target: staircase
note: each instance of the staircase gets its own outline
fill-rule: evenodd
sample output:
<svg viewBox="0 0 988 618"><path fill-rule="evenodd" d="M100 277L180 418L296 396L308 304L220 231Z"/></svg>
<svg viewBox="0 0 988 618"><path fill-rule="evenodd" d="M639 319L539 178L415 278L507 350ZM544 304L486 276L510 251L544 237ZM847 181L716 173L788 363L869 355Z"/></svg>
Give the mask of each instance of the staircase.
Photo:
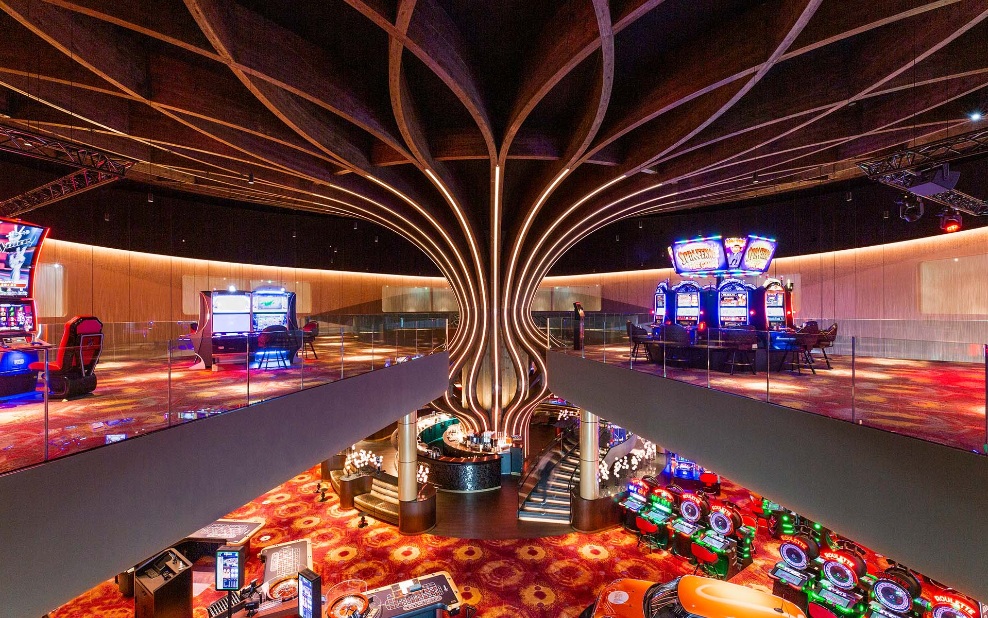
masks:
<svg viewBox="0 0 988 618"><path fill-rule="evenodd" d="M544 496L541 488L535 488L524 502L519 511L518 519L524 521L534 521L570 524L570 503L569 490L571 479L574 486L578 484L580 476L579 467L579 447L574 443L564 442L565 454L552 468L547 485L547 490Z"/></svg>

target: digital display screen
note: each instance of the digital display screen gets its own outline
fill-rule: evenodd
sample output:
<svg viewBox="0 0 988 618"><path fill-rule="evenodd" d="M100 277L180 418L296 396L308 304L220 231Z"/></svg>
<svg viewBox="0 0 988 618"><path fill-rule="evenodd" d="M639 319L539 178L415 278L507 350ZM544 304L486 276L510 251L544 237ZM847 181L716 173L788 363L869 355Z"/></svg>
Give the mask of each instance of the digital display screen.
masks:
<svg viewBox="0 0 988 618"><path fill-rule="evenodd" d="M40 247L46 234L46 228L3 219L0 219L0 296L23 298L32 296L31 285Z"/></svg>
<svg viewBox="0 0 988 618"><path fill-rule="evenodd" d="M29 301L22 303L0 303L0 330L21 330L30 332L34 332L34 316L33 307Z"/></svg>
<svg viewBox="0 0 988 618"><path fill-rule="evenodd" d="M721 307L747 307L747 294L743 292L720 292L720 303Z"/></svg>
<svg viewBox="0 0 988 618"><path fill-rule="evenodd" d="M719 236L715 236L675 242L669 249L676 273L685 275L760 274L768 269L777 247L776 240L749 235L748 236L723 238Z"/></svg>
<svg viewBox="0 0 988 618"><path fill-rule="evenodd" d="M307 578L300 574L298 578L298 610L301 618L321 618L313 614L313 582Z"/></svg>
<svg viewBox="0 0 988 618"><path fill-rule="evenodd" d="M239 590L242 583L240 552L219 550L216 555L216 590L223 591Z"/></svg>
<svg viewBox="0 0 988 618"><path fill-rule="evenodd" d="M284 293L259 293L255 292L252 296L253 312L287 312L288 308L288 295Z"/></svg>
<svg viewBox="0 0 988 618"><path fill-rule="evenodd" d="M749 236L749 243L744 255L742 266L745 270L750 271L764 272L767 270L776 250L777 242L773 240Z"/></svg>
<svg viewBox="0 0 988 618"><path fill-rule="evenodd" d="M214 292L211 297L212 301L212 310L214 314L227 313L244 313L246 314L250 312L250 295L246 293L220 293Z"/></svg>
<svg viewBox="0 0 988 618"><path fill-rule="evenodd" d="M228 314L222 313L214 314L213 319L212 331L215 333L230 333L249 332L251 324L251 317L249 313L236 314L232 313Z"/></svg>
<svg viewBox="0 0 988 618"><path fill-rule="evenodd" d="M664 473L673 477L689 480L699 480L700 476L705 470L695 462L671 452L667 452L667 464Z"/></svg>
<svg viewBox="0 0 988 618"><path fill-rule="evenodd" d="M775 307L782 308L784 305L784 291L767 291L765 303L767 307Z"/></svg>
<svg viewBox="0 0 988 618"><path fill-rule="evenodd" d="M684 307L699 307L699 292L681 292L677 294L677 307L683 308Z"/></svg>
<svg viewBox="0 0 988 618"><path fill-rule="evenodd" d="M283 313L256 313L253 317L255 331L260 331L272 325L281 326L287 326L287 314Z"/></svg>
<svg viewBox="0 0 988 618"><path fill-rule="evenodd" d="M655 305L656 309L665 309L665 294L656 294L655 299Z"/></svg>

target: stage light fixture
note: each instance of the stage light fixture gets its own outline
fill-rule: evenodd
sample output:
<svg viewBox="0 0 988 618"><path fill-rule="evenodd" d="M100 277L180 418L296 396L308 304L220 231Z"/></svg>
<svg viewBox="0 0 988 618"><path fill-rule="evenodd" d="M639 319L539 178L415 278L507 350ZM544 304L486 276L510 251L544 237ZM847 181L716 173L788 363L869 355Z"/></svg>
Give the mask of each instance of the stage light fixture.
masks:
<svg viewBox="0 0 988 618"><path fill-rule="evenodd" d="M924 204L922 200L917 197L906 194L899 198L896 202L899 208L899 217L905 221L911 223L918 221L924 215Z"/></svg>
<svg viewBox="0 0 988 618"><path fill-rule="evenodd" d="M970 120L975 122L980 121L983 117L982 113L979 111L975 111L969 114L969 116Z"/></svg>
<svg viewBox="0 0 988 618"><path fill-rule="evenodd" d="M963 221L961 213L953 209L946 209L939 215L940 221L940 228L945 233L953 233L961 230L963 225Z"/></svg>

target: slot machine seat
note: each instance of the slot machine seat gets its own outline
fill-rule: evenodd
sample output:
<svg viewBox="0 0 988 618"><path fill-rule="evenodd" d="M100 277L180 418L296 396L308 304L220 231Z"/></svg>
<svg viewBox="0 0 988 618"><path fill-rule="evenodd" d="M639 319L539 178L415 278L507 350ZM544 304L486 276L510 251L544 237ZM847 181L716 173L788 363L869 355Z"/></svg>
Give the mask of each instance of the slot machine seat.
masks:
<svg viewBox="0 0 988 618"><path fill-rule="evenodd" d="M101 354L103 342L102 323L96 316L75 316L65 324L62 337L53 359L49 358L47 366L49 392L56 397L69 397L93 392L97 384L95 369ZM45 362L37 361L29 364L29 369L33 371L45 371Z"/></svg>
<svg viewBox="0 0 988 618"><path fill-rule="evenodd" d="M809 322L789 336L779 339L783 342L784 356L777 369L781 371L788 361L790 365L790 369L800 373L803 366L810 368L812 373L815 374L815 370L810 352L817 345L820 335L819 329L815 322Z"/></svg>
<svg viewBox="0 0 988 618"><path fill-rule="evenodd" d="M718 577L713 567L720 560L720 556L711 550L695 542L691 543L690 552L697 562L697 566L695 571L702 568L707 575L714 577Z"/></svg>
<svg viewBox="0 0 988 618"><path fill-rule="evenodd" d="M277 367L288 367L291 363L289 358L290 344L289 332L285 326L277 325L267 326L257 337L257 352L261 357L258 368L263 369L269 368L271 361L275 361Z"/></svg>
<svg viewBox="0 0 988 618"><path fill-rule="evenodd" d="M730 366L730 374L734 376L735 368L739 366L748 368L752 374L756 374L755 365L753 358L753 348L758 342L758 333L751 328L732 328L730 329L720 329L719 334L722 346L729 350L726 365Z"/></svg>
<svg viewBox="0 0 988 618"><path fill-rule="evenodd" d="M309 321L302 328L303 357L306 357L306 349L310 350L314 358L319 359L314 348L314 340L319 334L319 323L315 321Z"/></svg>
<svg viewBox="0 0 988 618"><path fill-rule="evenodd" d="M816 345L811 349L820 349L824 357L828 369L832 368L830 360L826 350L834 345L837 336L838 324L834 323L827 329L820 332Z"/></svg>
<svg viewBox="0 0 988 618"><path fill-rule="evenodd" d="M634 324L629 320L627 323L627 329L629 340L632 345L630 359L635 361L639 352L639 348L645 350L647 357L647 345L655 340L649 332L644 328L638 325Z"/></svg>
<svg viewBox="0 0 988 618"><path fill-rule="evenodd" d="M659 529L658 525L645 519L640 516L636 516L636 527L638 531L638 540L636 547L643 543L649 548L649 552L657 548L661 548L659 541L654 535L658 534Z"/></svg>
<svg viewBox="0 0 988 618"><path fill-rule="evenodd" d="M679 364L683 366L688 366L691 360L689 351L692 347L689 330L678 324L667 324L662 327L660 341L665 347L665 359L667 363Z"/></svg>

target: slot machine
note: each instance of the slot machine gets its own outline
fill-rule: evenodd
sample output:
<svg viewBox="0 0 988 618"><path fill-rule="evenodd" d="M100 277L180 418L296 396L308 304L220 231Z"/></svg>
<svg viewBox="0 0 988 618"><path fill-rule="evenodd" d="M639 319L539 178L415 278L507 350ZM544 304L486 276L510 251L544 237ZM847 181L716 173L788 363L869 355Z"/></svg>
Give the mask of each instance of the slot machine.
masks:
<svg viewBox="0 0 988 618"><path fill-rule="evenodd" d="M652 537L660 549L668 549L672 541L672 535L669 528L669 522L679 516L678 505L681 492L677 493L666 488L656 486L649 495L647 508L642 510L639 514L642 518L658 526L658 531Z"/></svg>
<svg viewBox="0 0 988 618"><path fill-rule="evenodd" d="M864 602L867 594L862 578L868 572L865 563L859 554L849 549L828 549L821 550L819 557L821 563L818 577L808 591L808 603L809 615L819 618L833 618L850 616L859 617L863 616L866 606Z"/></svg>
<svg viewBox="0 0 988 618"><path fill-rule="evenodd" d="M653 305L653 323L656 325L662 325L671 321L668 310L670 305L669 299L670 295L668 281L664 281L659 283L655 291Z"/></svg>
<svg viewBox="0 0 988 618"><path fill-rule="evenodd" d="M752 528L743 525L741 515L737 506L731 503L712 505L707 521L710 526L696 537L694 543L705 548L717 556L717 561L705 567L708 574L719 579L729 579L753 562L753 543L755 532Z"/></svg>
<svg viewBox="0 0 988 618"><path fill-rule="evenodd" d="M871 585L869 605L865 614L865 618L920 618L926 609L926 605L922 598L922 586L916 576L906 568L898 564L885 570L874 579Z"/></svg>
<svg viewBox="0 0 988 618"><path fill-rule="evenodd" d="M251 294L251 306L252 332L260 332L270 326L282 326L291 331L298 330L296 315L296 295L291 292L287 292L284 288L267 287L254 290Z"/></svg>
<svg viewBox="0 0 988 618"><path fill-rule="evenodd" d="M650 488L644 480L636 478L631 478L626 485L626 497L618 504L624 511L625 527L632 530L636 529L634 524L635 518L641 511L647 507L650 493Z"/></svg>
<svg viewBox="0 0 988 618"><path fill-rule="evenodd" d="M251 306L251 293L246 291L231 290L200 291L200 295L198 328L190 336L195 351L201 360L203 367L209 369L213 364L215 355L236 355L246 360L246 356L250 345L249 336L252 331Z"/></svg>
<svg viewBox="0 0 988 618"><path fill-rule="evenodd" d="M752 304L754 287L740 280L734 279L728 279L720 284L713 295L715 314L714 324L721 328L735 328L747 326L751 323L752 311Z"/></svg>
<svg viewBox="0 0 988 618"><path fill-rule="evenodd" d="M684 281L670 288L670 296L673 303L669 309L676 324L688 328L697 327L701 321L701 288L695 283L691 281Z"/></svg>
<svg viewBox="0 0 988 618"><path fill-rule="evenodd" d="M754 322L758 330L775 331L782 331L794 327L794 318L792 308L792 296L790 290L786 288L779 279L767 279L763 285L756 289L753 305L755 316Z"/></svg>
<svg viewBox="0 0 988 618"><path fill-rule="evenodd" d="M773 582L772 594L789 601L806 611L808 606L808 586L817 578L819 566L817 559L820 553L819 545L814 539L802 534L783 534L779 537L782 542L779 551L782 561L776 564L769 575Z"/></svg>
<svg viewBox="0 0 988 618"><path fill-rule="evenodd" d="M693 560L692 549L692 544L695 536L702 532L705 527L704 523L710 512L710 505L708 501L703 495L689 492L685 492L681 495L679 508L680 516L672 522L671 526L674 536L672 545L674 554Z"/></svg>
<svg viewBox="0 0 988 618"><path fill-rule="evenodd" d="M932 591L928 600L928 610L923 614L923 618L985 618L988 614L982 612L978 602L959 595L953 590L944 588Z"/></svg>
<svg viewBox="0 0 988 618"><path fill-rule="evenodd" d="M37 309L33 294L35 275L41 249L50 229L14 220L0 219L0 397L34 391L37 383L38 372L30 369L29 364L43 359L39 354L39 350L47 345L38 339Z"/></svg>

